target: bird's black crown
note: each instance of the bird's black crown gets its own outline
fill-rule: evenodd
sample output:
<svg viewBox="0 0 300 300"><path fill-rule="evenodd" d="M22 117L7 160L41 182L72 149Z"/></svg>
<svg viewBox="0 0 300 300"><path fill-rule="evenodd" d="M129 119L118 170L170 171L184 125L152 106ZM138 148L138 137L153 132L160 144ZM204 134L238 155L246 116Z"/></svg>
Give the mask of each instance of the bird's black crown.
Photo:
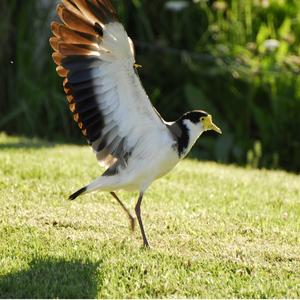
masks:
<svg viewBox="0 0 300 300"><path fill-rule="evenodd" d="M194 123L195 124L199 123L201 117L205 117L208 116L208 113L204 111L198 110L194 110L196 111L191 111L184 114L181 118L181 120L185 120L187 119Z"/></svg>

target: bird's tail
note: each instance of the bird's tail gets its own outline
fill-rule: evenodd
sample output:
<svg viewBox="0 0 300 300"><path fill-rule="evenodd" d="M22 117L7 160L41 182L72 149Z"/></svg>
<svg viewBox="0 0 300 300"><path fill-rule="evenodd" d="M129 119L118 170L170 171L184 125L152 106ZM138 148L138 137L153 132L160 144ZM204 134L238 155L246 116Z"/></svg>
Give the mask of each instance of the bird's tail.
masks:
<svg viewBox="0 0 300 300"><path fill-rule="evenodd" d="M86 193L87 189L87 187L84 187L80 189L71 195L69 196L69 200L74 200L79 196L85 193Z"/></svg>
<svg viewBox="0 0 300 300"><path fill-rule="evenodd" d="M106 191L110 191L114 190L115 186L113 181L114 181L115 176L100 176L94 181L88 185L80 189L74 193L70 196L69 195L69 200L74 200L78 197L84 194L92 192L98 190Z"/></svg>

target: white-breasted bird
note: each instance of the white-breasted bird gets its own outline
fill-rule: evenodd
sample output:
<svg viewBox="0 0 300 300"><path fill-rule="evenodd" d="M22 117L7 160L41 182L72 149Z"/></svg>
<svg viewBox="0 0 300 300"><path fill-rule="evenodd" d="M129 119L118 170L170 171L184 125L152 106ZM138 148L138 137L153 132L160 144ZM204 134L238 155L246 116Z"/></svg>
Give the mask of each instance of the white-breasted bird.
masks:
<svg viewBox="0 0 300 300"><path fill-rule="evenodd" d="M63 84L67 99L75 120L90 144L99 162L108 169L91 183L69 196L72 201L80 195L98 190L110 192L114 198L118 201L126 212L134 229L135 219L114 192L121 189L139 191L139 197L135 207L136 216L140 227L144 246L149 246L143 226L140 208L144 193L153 181L169 172L180 160L186 156L197 139L204 131L211 130L221 133L220 129L213 123L211 115L201 110L188 112L174 122L165 122L152 105L139 79L136 68L133 42L128 36L122 25L118 20L116 12L109 0L63 0L57 7L57 13L62 23L54 22L50 25L54 36L50 38L50 43L55 52L52 54L59 75L65 78Z"/></svg>

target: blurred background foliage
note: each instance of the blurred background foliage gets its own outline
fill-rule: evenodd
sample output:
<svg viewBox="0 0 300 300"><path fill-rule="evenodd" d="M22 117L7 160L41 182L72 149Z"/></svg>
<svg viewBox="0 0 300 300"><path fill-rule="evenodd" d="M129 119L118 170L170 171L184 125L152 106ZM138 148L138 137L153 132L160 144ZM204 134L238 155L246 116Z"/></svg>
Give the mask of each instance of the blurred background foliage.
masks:
<svg viewBox="0 0 300 300"><path fill-rule="evenodd" d="M165 119L174 120L187 110L196 109L204 109L213 114L215 121L223 130L224 134L220 137L212 134L200 140L193 154L201 159L213 159L221 162L242 164L251 167L283 168L294 171L300 171L300 47L300 0L246 0L210 1L204 0L182 1L144 0L113 1L126 28L136 45L137 63L143 66L139 73L153 103ZM0 16L0 78L0 131L41 137L57 141L83 141L80 132L73 122L67 107L62 88L62 81L56 74L48 41L50 34L49 25L54 16L57 1L49 0L2 0Z"/></svg>

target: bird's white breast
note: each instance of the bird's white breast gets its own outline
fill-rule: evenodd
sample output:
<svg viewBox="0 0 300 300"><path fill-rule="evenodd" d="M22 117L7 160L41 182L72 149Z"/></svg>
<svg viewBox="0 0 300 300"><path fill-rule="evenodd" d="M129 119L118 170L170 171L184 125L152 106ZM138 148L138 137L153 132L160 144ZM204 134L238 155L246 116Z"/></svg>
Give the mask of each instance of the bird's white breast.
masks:
<svg viewBox="0 0 300 300"><path fill-rule="evenodd" d="M120 172L121 181L127 185L124 189L135 190L144 190L155 180L164 175L174 168L177 163L178 163L179 159L178 155L172 146L174 141L166 128L160 135L152 136L154 135L145 136L135 148L128 162L128 166Z"/></svg>

